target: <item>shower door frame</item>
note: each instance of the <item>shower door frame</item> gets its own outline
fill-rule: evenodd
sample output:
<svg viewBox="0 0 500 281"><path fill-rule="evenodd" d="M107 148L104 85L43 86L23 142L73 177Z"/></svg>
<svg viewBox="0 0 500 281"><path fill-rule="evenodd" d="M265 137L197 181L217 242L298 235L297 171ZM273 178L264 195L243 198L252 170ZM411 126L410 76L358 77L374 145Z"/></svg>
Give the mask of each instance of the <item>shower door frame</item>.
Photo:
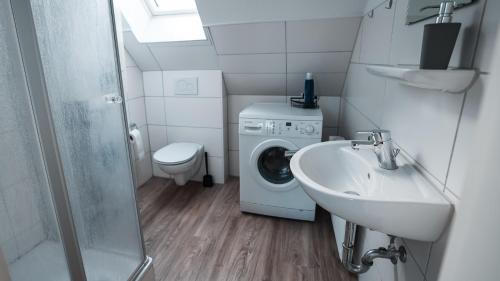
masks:
<svg viewBox="0 0 500 281"><path fill-rule="evenodd" d="M6 0L10 2L19 46L29 94L34 113L37 133L40 140L40 144L52 198L70 277L72 281L86 281L87 279L77 236L77 232L73 218L61 157L58 148L58 144L54 127L42 63L30 0ZM146 271L152 267L152 259L146 255L139 208L137 200L136 176L133 168L134 164L129 145L126 145L134 192L135 207L138 223L143 260L127 280L140 280ZM117 73L120 95L123 101L125 101L119 52L113 0L108 0L111 20L111 29L114 42L113 46L116 59L115 68ZM128 128L125 103L121 102L123 128ZM129 144L128 132L124 129L123 136L125 143Z"/></svg>

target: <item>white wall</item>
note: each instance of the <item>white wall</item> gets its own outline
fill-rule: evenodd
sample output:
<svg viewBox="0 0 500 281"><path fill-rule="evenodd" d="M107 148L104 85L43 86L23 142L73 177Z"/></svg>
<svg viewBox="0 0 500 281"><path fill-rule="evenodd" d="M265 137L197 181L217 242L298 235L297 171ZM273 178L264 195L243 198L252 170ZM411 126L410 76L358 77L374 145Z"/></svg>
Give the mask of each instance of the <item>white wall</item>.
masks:
<svg viewBox="0 0 500 281"><path fill-rule="evenodd" d="M146 114L151 147L150 145L151 154L170 143L177 142L193 142L203 144L209 155L209 164L210 172L214 177L215 182L223 184L227 176L226 168L227 146L225 135L227 121L225 119L225 101L222 77L222 72L215 70L193 70L189 71L159 71L143 72L144 78ZM176 95L174 90L176 81L185 78L198 78L198 95ZM153 164L154 176L166 177L170 176L160 170L158 166ZM194 179L200 181L205 172L204 164Z"/></svg>
<svg viewBox="0 0 500 281"><path fill-rule="evenodd" d="M373 18L364 17L355 47L342 97L341 134L353 139L356 130L364 130L378 127L391 130L395 141L400 147L422 166L424 170L440 184L443 192L454 202L458 202L464 189L462 176L466 170L467 156L476 123L484 82L489 79L487 58L492 49L491 38L495 33L491 31L498 25L499 2L490 0L487 4L485 17L482 21L485 0L456 12L454 20L462 23L462 29L451 62L451 66L468 68L475 67L482 71L480 77L467 93L453 94L417 89L401 85L399 83L370 75L366 70L366 65L408 65L418 67L423 26L433 20L409 26L404 25L408 0L397 0L389 11L383 4L375 10ZM425 243L414 241L400 241L408 246L410 257L407 263L394 266L387 261L379 260L375 262L375 268L360 277L360 281L365 280L436 280L447 235L435 243ZM387 244L388 240L386 236L380 233L368 231L365 243L365 250ZM476 42L480 42L477 48L478 59L474 60Z"/></svg>
<svg viewBox="0 0 500 281"><path fill-rule="evenodd" d="M127 112L127 117L129 124L136 124L143 138L146 153L144 159L140 160L134 158L134 167L136 176L137 186L144 184L149 179L152 177L152 171L150 147L149 135L146 118L146 113L144 87L142 71L138 67L131 56L125 51L125 62L126 62L124 71L122 71L125 96L125 101Z"/></svg>
<svg viewBox="0 0 500 281"><path fill-rule="evenodd" d="M311 0L307 1L297 0L275 0L273 1L259 0L248 1L244 0L197 0L198 10L203 23L206 26L224 24L274 21L281 20L292 20L313 19L343 17L357 17L362 15L366 4L368 0L351 0L347 1L341 0Z"/></svg>

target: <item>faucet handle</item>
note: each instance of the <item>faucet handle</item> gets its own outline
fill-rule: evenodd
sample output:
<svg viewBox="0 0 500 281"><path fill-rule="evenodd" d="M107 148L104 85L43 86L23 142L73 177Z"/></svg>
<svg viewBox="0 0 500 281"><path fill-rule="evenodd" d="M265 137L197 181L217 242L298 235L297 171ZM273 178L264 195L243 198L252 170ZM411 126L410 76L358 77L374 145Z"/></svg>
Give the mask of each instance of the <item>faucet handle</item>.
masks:
<svg viewBox="0 0 500 281"><path fill-rule="evenodd" d="M389 141L393 138L391 138L391 133L389 130L379 129L372 129L374 130L366 131L359 131L356 133L361 134L368 134L369 136L369 140L373 140L376 143L381 143L385 141Z"/></svg>

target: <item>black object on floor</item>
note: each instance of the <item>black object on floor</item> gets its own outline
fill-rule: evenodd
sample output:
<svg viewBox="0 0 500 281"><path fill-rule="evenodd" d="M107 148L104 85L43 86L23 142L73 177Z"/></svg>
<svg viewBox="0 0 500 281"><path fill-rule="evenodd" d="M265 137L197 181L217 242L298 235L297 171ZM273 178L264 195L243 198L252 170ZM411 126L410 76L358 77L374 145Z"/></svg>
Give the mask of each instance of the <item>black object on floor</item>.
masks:
<svg viewBox="0 0 500 281"><path fill-rule="evenodd" d="M203 178L203 186L206 187L211 187L214 185L213 181L213 177L208 172L208 154L209 153L205 152L205 163L206 173Z"/></svg>

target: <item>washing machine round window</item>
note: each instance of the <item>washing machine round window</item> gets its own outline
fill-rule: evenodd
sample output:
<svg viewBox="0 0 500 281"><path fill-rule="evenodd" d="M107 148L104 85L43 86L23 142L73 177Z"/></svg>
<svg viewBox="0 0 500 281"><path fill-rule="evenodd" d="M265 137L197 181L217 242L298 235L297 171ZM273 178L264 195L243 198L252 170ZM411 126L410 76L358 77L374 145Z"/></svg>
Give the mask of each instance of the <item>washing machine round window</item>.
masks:
<svg viewBox="0 0 500 281"><path fill-rule="evenodd" d="M298 150L297 146L290 142L282 139L270 139L262 142L252 151L250 159L250 171L255 180L259 182L261 186L269 190L276 191L287 191L298 187L298 184L291 171L289 164L289 159L286 159L285 154L286 150Z"/></svg>
<svg viewBox="0 0 500 281"><path fill-rule="evenodd" d="M268 181L275 184L284 184L294 179L293 175L290 168L288 159L286 159L284 155L287 149L282 147L271 147L266 149L261 153L257 162L257 166L260 173L263 178Z"/></svg>

